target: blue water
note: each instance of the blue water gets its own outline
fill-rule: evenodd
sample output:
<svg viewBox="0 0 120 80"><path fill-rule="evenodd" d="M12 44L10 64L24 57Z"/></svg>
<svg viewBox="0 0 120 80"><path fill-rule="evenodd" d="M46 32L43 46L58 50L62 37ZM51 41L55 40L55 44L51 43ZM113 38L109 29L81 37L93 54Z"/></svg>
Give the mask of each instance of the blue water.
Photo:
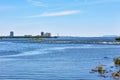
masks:
<svg viewBox="0 0 120 80"><path fill-rule="evenodd" d="M0 44L0 80L115 80L111 77L105 78L102 77L98 74L97 73L93 74L90 73L91 69L95 68L98 65L107 65L106 68L108 68L112 65L114 65L113 62L113 58L116 57L120 57L120 45L96 44L50 44L30 43L17 43L13 41L1 41ZM111 76L109 73L108 76Z"/></svg>

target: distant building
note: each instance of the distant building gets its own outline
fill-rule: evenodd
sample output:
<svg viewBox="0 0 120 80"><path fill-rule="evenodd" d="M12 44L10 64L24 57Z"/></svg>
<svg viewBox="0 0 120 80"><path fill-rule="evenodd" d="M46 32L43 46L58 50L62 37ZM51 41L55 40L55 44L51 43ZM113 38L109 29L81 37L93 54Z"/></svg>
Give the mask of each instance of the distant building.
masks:
<svg viewBox="0 0 120 80"><path fill-rule="evenodd" d="M14 32L12 30L10 33L10 37L14 37Z"/></svg>
<svg viewBox="0 0 120 80"><path fill-rule="evenodd" d="M41 36L44 36L44 32L41 32Z"/></svg>
<svg viewBox="0 0 120 80"><path fill-rule="evenodd" d="M49 32L45 33L46 38L47 37L51 37L51 33L47 33Z"/></svg>

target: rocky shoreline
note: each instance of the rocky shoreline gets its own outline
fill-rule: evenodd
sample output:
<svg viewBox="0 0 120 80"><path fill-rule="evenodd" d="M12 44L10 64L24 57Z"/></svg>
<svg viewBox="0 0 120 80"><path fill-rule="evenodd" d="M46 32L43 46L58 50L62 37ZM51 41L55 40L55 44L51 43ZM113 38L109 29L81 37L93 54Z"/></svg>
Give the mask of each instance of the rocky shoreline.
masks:
<svg viewBox="0 0 120 80"><path fill-rule="evenodd" d="M113 58L114 65L107 67L107 71L105 68L107 65L101 65L94 67L96 68L91 69L90 73L99 73L100 76L104 78L108 78L111 77L116 80L119 80L120 78L120 57L116 57L118 58Z"/></svg>

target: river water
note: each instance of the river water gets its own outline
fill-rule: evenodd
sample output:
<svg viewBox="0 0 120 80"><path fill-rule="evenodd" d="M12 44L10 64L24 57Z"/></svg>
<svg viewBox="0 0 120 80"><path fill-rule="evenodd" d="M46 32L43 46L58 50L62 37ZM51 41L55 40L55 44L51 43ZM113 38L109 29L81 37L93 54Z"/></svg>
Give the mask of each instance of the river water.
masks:
<svg viewBox="0 0 120 80"><path fill-rule="evenodd" d="M115 80L111 77L112 76L108 74L109 77L106 78L100 77L100 75L96 73L90 73L91 69L95 68L98 65L106 65L106 68L113 65L113 58L116 57L120 57L120 45L100 44L51 44L31 43L26 43L10 41L1 41L0 44L0 80Z"/></svg>

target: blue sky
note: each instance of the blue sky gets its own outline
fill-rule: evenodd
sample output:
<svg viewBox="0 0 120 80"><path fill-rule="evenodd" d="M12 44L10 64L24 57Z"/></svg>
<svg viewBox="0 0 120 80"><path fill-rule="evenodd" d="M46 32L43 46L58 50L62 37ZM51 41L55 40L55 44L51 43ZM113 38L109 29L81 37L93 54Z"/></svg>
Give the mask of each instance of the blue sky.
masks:
<svg viewBox="0 0 120 80"><path fill-rule="evenodd" d="M15 32L15 35L28 35L32 34L33 35L39 35L41 31L47 32L51 32L53 36L58 34L62 36L82 36L80 37L86 36L84 37L90 36L94 36L113 35L120 35L120 0L0 0L0 36L7 35L9 35L10 30Z"/></svg>

